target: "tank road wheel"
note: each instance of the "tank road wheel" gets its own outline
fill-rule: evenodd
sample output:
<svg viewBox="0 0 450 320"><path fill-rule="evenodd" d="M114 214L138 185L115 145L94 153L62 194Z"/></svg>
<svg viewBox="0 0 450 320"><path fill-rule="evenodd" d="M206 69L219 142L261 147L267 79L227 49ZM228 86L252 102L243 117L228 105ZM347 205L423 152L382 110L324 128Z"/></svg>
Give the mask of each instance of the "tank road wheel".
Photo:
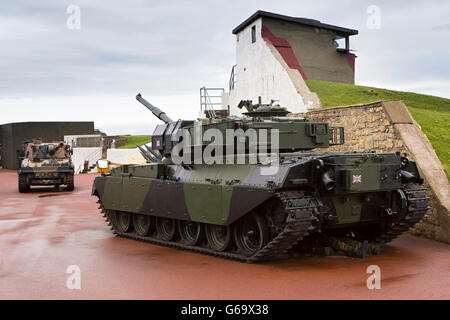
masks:
<svg viewBox="0 0 450 320"><path fill-rule="evenodd" d="M151 217L147 215L141 214L133 214L133 225L135 230L138 235L142 236L146 236L154 232L154 219Z"/></svg>
<svg viewBox="0 0 450 320"><path fill-rule="evenodd" d="M158 237L162 240L166 241L170 241L175 239L177 229L177 225L176 220L168 218L158 217L156 219L156 228L158 235Z"/></svg>
<svg viewBox="0 0 450 320"><path fill-rule="evenodd" d="M237 222L235 228L235 239L236 243L242 254L246 256L251 256L255 254L265 246L269 241L269 229L266 220L261 216L253 213L245 216L238 221Z"/></svg>
<svg viewBox="0 0 450 320"><path fill-rule="evenodd" d="M68 174L66 178L67 180L66 179L67 188L66 186L66 191L73 191L74 189L74 174Z"/></svg>
<svg viewBox="0 0 450 320"><path fill-rule="evenodd" d="M196 222L190 221L184 221L180 220L178 224L178 230L181 237L182 242L188 245L194 245L199 244L203 237L203 232L201 224Z"/></svg>
<svg viewBox="0 0 450 320"><path fill-rule="evenodd" d="M20 193L25 193L29 191L30 190L30 186L27 183L26 175L24 174L19 174L18 177L18 188Z"/></svg>
<svg viewBox="0 0 450 320"><path fill-rule="evenodd" d="M223 251L227 250L230 246L232 241L232 234L230 226L225 226L208 224L206 227L206 236L208 244L211 248L217 251Z"/></svg>
<svg viewBox="0 0 450 320"><path fill-rule="evenodd" d="M117 231L122 233L126 233L132 231L133 227L132 215L130 213L121 211L116 211L115 213L114 220L114 224Z"/></svg>

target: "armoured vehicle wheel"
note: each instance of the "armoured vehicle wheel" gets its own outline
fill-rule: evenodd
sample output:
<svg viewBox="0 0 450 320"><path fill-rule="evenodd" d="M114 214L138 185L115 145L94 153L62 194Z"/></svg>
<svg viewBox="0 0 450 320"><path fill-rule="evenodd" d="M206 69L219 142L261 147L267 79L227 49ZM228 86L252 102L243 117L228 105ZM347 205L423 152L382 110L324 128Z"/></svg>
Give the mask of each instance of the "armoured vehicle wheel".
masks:
<svg viewBox="0 0 450 320"><path fill-rule="evenodd" d="M225 226L208 224L206 227L206 234L208 245L213 249L217 251L224 251L229 248L232 241L232 234L230 226Z"/></svg>
<svg viewBox="0 0 450 320"><path fill-rule="evenodd" d="M246 256L250 256L256 253L264 247L269 241L269 234L268 225L266 221L262 216L253 213L245 216L237 222L235 228L234 232L235 238L236 243L241 252Z"/></svg>
<svg viewBox="0 0 450 320"><path fill-rule="evenodd" d="M67 184L66 191L73 191L74 189L74 176L73 174L69 174L68 176L67 174Z"/></svg>
<svg viewBox="0 0 450 320"><path fill-rule="evenodd" d="M132 216L131 214L126 212L116 211L114 215L114 222L115 226L119 232L123 232L124 233L132 231L133 227L132 220Z"/></svg>
<svg viewBox="0 0 450 320"><path fill-rule="evenodd" d="M18 184L19 192L24 193L29 191L30 190L30 186L27 183L26 175L22 174L19 174L18 179Z"/></svg>
<svg viewBox="0 0 450 320"><path fill-rule="evenodd" d="M154 232L154 219L151 217L147 215L139 214L133 214L133 222L134 228L137 234L141 236L146 236Z"/></svg>
<svg viewBox="0 0 450 320"><path fill-rule="evenodd" d="M203 232L201 224L196 222L190 221L179 221L178 226L178 230L181 237L182 242L188 245L196 245L196 244L200 243L203 237Z"/></svg>
<svg viewBox="0 0 450 320"><path fill-rule="evenodd" d="M176 235L176 227L177 223L174 219L158 217L156 219L156 228L158 235L158 237L162 240L166 241L170 241L174 239Z"/></svg>

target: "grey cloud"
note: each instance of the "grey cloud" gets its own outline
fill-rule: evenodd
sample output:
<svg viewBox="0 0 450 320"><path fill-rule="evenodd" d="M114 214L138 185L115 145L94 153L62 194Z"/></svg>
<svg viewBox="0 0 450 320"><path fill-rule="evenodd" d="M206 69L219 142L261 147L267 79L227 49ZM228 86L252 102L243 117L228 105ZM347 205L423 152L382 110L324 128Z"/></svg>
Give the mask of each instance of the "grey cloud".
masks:
<svg viewBox="0 0 450 320"><path fill-rule="evenodd" d="M368 1L301 1L297 0L283 1L257 0L243 1L178 0L168 1L152 1L136 0L132 1L42 0L38 2L30 0L13 1L2 1L0 5L0 98L55 96L74 96L120 94L132 96L140 90L150 95L167 96L181 94L198 95L199 88L204 85L217 86L226 86L231 66L235 63L235 39L230 31L258 9L321 20L326 23L339 25L360 30L360 34L351 40L351 46L357 50L356 74L359 84L372 83L382 86L387 83L405 84L416 80L449 81L450 67L450 44L444 37L449 28L448 19L449 1ZM67 30L66 25L66 7L72 3L81 7L81 30ZM372 4L381 7L381 30L371 30L367 28L367 7Z"/></svg>
<svg viewBox="0 0 450 320"><path fill-rule="evenodd" d="M446 23L448 24L444 24L432 27L432 30L441 31L450 31L450 23Z"/></svg>

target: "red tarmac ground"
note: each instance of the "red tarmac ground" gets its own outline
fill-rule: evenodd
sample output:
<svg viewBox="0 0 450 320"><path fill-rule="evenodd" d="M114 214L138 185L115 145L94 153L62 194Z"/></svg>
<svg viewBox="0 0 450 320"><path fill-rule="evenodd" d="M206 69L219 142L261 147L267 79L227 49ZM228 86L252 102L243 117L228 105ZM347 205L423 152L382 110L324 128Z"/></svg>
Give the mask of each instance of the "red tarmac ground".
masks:
<svg viewBox="0 0 450 320"><path fill-rule="evenodd" d="M450 246L445 244L405 234L388 245L382 255L359 259L340 256L326 257L294 257L280 261L257 264L246 264L115 237L106 226L97 208L96 198L89 196L94 174L75 176L75 192L55 192L50 189L42 189L26 194L17 193L17 172L0 169L0 299L450 299ZM381 290L370 290L366 288L367 270L368 265L378 265L381 269ZM78 265L81 270L81 290L69 290L65 282L69 276L66 272L68 265Z"/></svg>

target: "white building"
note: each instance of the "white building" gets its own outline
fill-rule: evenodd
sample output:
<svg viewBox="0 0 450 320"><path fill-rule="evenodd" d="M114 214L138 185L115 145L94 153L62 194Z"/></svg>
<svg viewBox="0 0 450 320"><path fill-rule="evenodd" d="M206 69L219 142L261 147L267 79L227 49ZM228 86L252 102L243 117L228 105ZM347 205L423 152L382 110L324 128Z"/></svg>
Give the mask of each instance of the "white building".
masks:
<svg viewBox="0 0 450 320"><path fill-rule="evenodd" d="M358 31L321 23L320 21L310 19L290 17L262 11L258 11L233 30L236 37L236 63L230 81L229 92L225 92L222 96L222 107L229 110L231 115L239 115L243 110L236 109L238 104L241 100L251 100L256 104L260 95L263 103L268 103L272 100L277 100L281 106L287 107L290 112L298 113L321 107L321 103L317 95L309 90L305 82L306 79L341 82L354 83L354 69L355 55L349 51L349 36L356 35Z"/></svg>

